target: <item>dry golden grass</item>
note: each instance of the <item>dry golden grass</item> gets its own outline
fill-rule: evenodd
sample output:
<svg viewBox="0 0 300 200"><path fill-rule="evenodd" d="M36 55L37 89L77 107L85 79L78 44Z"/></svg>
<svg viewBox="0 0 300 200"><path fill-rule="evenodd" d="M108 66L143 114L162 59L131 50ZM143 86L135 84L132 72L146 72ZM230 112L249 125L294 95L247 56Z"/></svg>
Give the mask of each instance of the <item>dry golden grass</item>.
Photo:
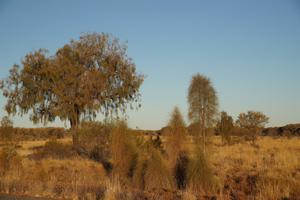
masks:
<svg viewBox="0 0 300 200"><path fill-rule="evenodd" d="M257 141L257 146L254 146L249 143L243 142L228 146L221 146L221 138L215 137L213 140L214 147L211 159L217 175L224 184L231 178L239 178L244 176L249 182L246 183L249 185L242 186L249 191L249 187L253 187L250 192L252 192L256 199L269 199L294 198L300 194L300 138L282 138L260 137Z"/></svg>
<svg viewBox="0 0 300 200"><path fill-rule="evenodd" d="M104 192L105 183L108 181L103 167L101 164L84 159L67 159L63 160L49 159L44 159L40 161L35 161L27 159L23 159L21 169L17 170L12 168L3 176L1 178L2 192L26 195L31 196L38 196L73 199L78 197L93 196L95 197L99 193Z"/></svg>
<svg viewBox="0 0 300 200"><path fill-rule="evenodd" d="M210 142L210 149L208 159L215 177L218 182L219 188L215 194L209 194L221 199L228 200L233 198L244 199L272 200L285 198L290 200L300 198L300 138L295 137L291 138L281 137L277 138L265 137L259 137L255 146L239 138L233 138L240 141L230 145L222 145L221 138L217 136L213 136ZM105 196L106 199L120 199L118 195L116 197L113 193L123 193L117 184L111 182L105 172L101 164L90 160L81 158L63 159L59 160L46 158L39 160L30 160L27 156L32 153L34 148L43 146L47 141L27 141L21 143L18 151L22 158L22 166L12 168L4 176L0 177L2 192L25 194L32 196L46 196L58 198L75 198L83 197L87 199L94 199L98 196ZM182 194L182 199L196 199L196 197L188 187ZM194 145L190 136L184 144L192 156L196 156L192 152ZM71 138L68 138L57 141L67 144L71 142ZM168 138L161 138L165 142Z"/></svg>
<svg viewBox="0 0 300 200"><path fill-rule="evenodd" d="M243 142L228 146L222 146L220 138L216 137L213 142L214 146L213 152L211 156L212 161L216 167L216 168L221 167L221 171L225 173L232 169L237 167L244 170L258 169L263 170L267 170L270 168L274 169L278 169L286 171L291 171L299 169L300 165L300 138L290 138L292 139L282 138L275 139L268 137L263 137L259 138L257 142L257 146L254 146L249 143Z"/></svg>
<svg viewBox="0 0 300 200"><path fill-rule="evenodd" d="M17 151L19 155L25 157L33 153L34 153L35 149L41 147L43 147L50 139L46 140L43 140L21 141L17 143L18 146ZM72 142L72 138L70 137L66 137L62 139L57 139L57 143L58 142L65 144L71 144ZM9 144L1 143L0 141L0 150L7 146L11 145Z"/></svg>

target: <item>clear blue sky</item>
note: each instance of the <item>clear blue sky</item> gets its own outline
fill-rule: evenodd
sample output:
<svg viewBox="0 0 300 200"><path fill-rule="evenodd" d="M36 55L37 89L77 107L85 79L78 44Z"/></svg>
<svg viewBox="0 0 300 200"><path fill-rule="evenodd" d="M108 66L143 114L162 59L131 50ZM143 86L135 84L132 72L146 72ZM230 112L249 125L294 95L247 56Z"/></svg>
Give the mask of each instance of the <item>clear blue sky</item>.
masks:
<svg viewBox="0 0 300 200"><path fill-rule="evenodd" d="M131 126L150 129L158 129L166 124L172 109L175 105L179 106L186 117L187 111L187 91L191 76L199 71L211 78L219 96L220 110L225 110L235 118L239 113L249 110L257 110L265 113L271 118L269 126L274 126L300 122L300 1L294 0L244 0L170 1L153 0L105 1L71 0L67 1L57 0L46 1L34 0L19 1L9 0L0 0L0 78L6 77L9 69L13 64L20 62L27 52L41 48L47 48L52 53L71 39L77 39L81 33L90 32L105 32L110 33L124 41L128 41L128 52L136 64L138 72L145 74L147 77L141 89L142 97L142 108L137 111L129 111L129 122ZM13 119L16 126L33 126L27 116L22 118L18 117ZM5 99L0 95L0 107L5 106ZM5 115L5 111L0 111L0 117ZM54 125L62 125L59 121Z"/></svg>

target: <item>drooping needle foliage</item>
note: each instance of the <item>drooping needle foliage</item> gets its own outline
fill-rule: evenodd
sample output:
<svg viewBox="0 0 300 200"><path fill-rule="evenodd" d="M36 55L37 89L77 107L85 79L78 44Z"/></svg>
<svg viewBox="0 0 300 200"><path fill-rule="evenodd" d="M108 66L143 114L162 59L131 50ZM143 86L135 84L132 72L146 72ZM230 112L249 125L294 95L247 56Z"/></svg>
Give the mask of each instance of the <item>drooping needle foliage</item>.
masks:
<svg viewBox="0 0 300 200"><path fill-rule="evenodd" d="M143 81L144 77L136 72L135 64L127 54L127 46L120 43L119 40L108 34L101 33L83 34L79 40L73 40L56 51L55 55L48 55L48 51L43 49L28 53L22 61L21 65L15 65L11 68L9 77L2 81L1 87L3 90L3 94L8 100L6 106L6 111L10 114L21 114L30 113L32 122L44 122L53 121L57 118L69 121L71 127L77 127L80 123L82 117L94 118L98 112L109 114L120 112L124 112L128 105L135 102L139 105L139 89Z"/></svg>

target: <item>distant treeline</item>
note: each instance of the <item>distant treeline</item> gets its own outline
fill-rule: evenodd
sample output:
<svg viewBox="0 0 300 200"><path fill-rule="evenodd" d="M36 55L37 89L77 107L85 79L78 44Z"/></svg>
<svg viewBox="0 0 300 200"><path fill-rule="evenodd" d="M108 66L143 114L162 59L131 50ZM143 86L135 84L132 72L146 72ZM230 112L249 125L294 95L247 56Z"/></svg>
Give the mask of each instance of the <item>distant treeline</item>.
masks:
<svg viewBox="0 0 300 200"><path fill-rule="evenodd" d="M263 129L260 134L262 136L300 136L300 124L290 124L280 127L268 127ZM156 136L157 135L166 135L168 132L168 126L164 127L159 130L140 130L143 134L148 135ZM234 127L231 132L232 137L233 136L244 136L248 134L249 130L239 127ZM189 135L192 135L197 132L197 130L196 125L192 124L187 127ZM208 128L208 133L211 135L219 135L219 134L214 128L210 128L209 130Z"/></svg>
<svg viewBox="0 0 300 200"><path fill-rule="evenodd" d="M291 124L281 127L272 127L266 128L262 131L262 135L267 136L300 136L300 124Z"/></svg>
<svg viewBox="0 0 300 200"><path fill-rule="evenodd" d="M14 140L42 140L50 138L57 138L55 139L64 138L68 133L68 131L66 129L58 127L54 127L36 128L23 128L14 127L11 131L11 136L13 139ZM0 126L0 132L2 132L2 128Z"/></svg>
<svg viewBox="0 0 300 200"><path fill-rule="evenodd" d="M12 132L14 140L41 140L49 138L57 138L55 139L63 138L68 135L70 135L68 129L57 127L33 128L21 128L15 127ZM265 136L300 136L300 124L291 124L281 127L269 127L262 130L260 135ZM137 134L141 134L140 133L151 136L162 135L166 135L168 132L168 127L164 127L159 130L136 130ZM244 136L248 134L248 130L238 127L234 127L231 133L232 136ZM194 124L187 127L189 135L193 135L198 131ZM207 130L210 135L219 135L219 133L212 128Z"/></svg>

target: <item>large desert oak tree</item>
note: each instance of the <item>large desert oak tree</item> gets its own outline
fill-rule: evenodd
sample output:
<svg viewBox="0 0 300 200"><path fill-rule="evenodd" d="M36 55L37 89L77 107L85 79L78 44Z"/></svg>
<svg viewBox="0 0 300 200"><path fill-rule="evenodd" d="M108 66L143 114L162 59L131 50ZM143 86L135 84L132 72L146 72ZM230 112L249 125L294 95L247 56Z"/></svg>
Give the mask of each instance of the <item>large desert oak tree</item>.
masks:
<svg viewBox="0 0 300 200"><path fill-rule="evenodd" d="M215 90L209 78L201 74L197 74L192 77L189 88L188 93L189 115L190 122L199 124L199 129L200 131L199 136L202 136L203 140L204 148L205 151L206 135L206 131L208 127L212 126L213 122L215 121L215 117L217 113L218 107L218 98Z"/></svg>
<svg viewBox="0 0 300 200"><path fill-rule="evenodd" d="M139 89L143 81L144 77L136 72L136 67L132 60L127 54L127 45L120 44L119 40L108 34L100 33L94 33L92 34L84 34L77 40L72 40L61 48L57 50L54 55L48 55L48 51L43 49L28 53L24 58L21 65L15 65L11 68L10 73L8 78L2 81L3 96L7 97L6 111L10 114L22 114L30 113L30 118L34 123L41 122L45 123L53 121L57 118L64 121L69 121L72 128L77 128L83 117L96 117L97 113L102 113L106 115L120 112L124 112L128 105L133 106L139 106Z"/></svg>

